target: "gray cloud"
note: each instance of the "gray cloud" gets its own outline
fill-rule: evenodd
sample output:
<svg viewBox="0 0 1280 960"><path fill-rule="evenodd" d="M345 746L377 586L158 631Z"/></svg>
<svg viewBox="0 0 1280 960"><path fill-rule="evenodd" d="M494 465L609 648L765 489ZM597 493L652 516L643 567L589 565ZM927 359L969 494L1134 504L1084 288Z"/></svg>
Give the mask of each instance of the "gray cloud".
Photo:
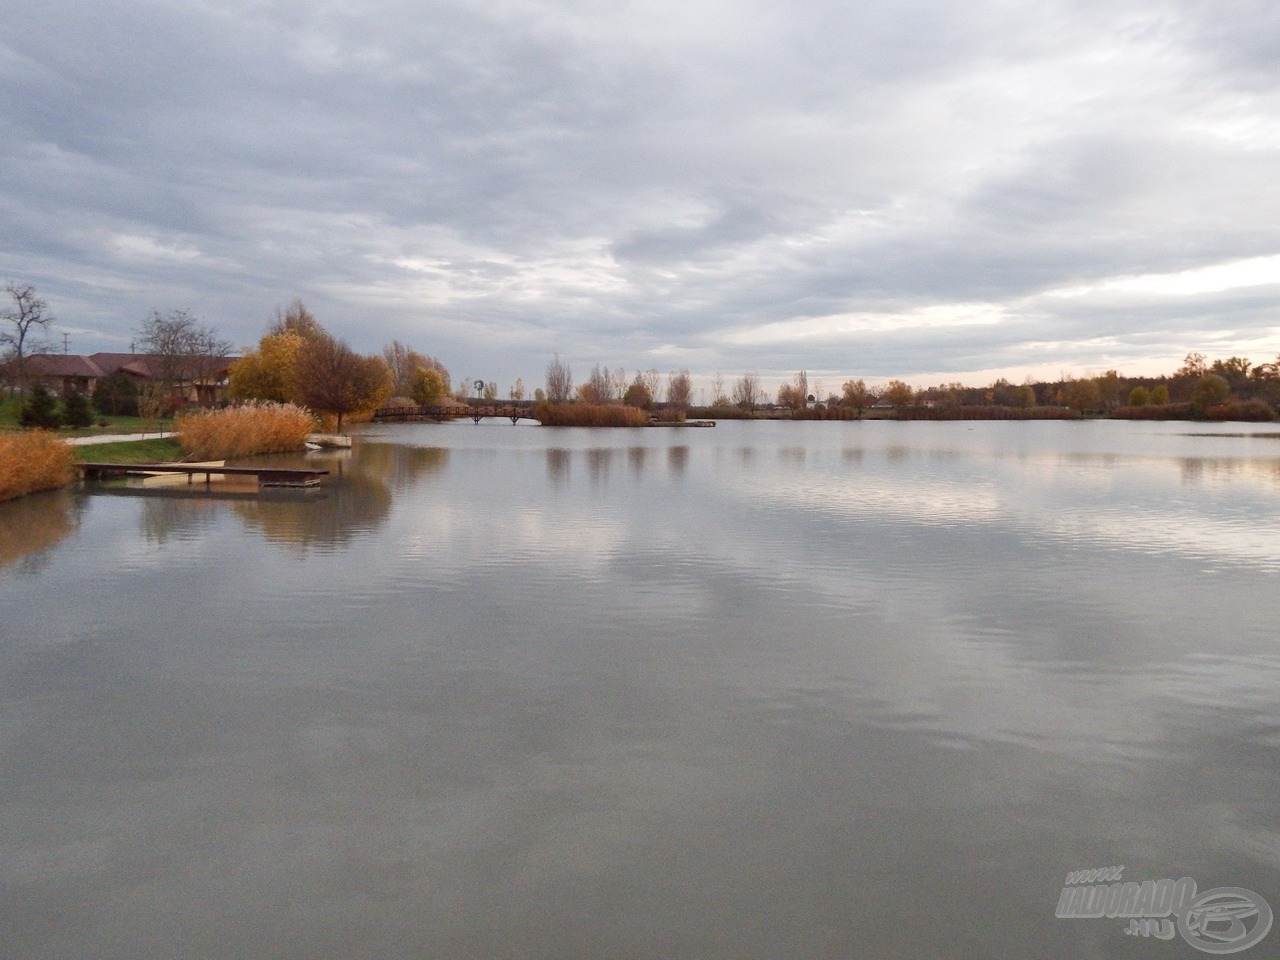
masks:
<svg viewBox="0 0 1280 960"><path fill-rule="evenodd" d="M175 4L137 0L14 0L0 49L0 203L3 274L37 284L86 352L124 341L150 308L191 307L237 342L254 342L274 305L301 295L331 329L370 351L395 336L443 358L456 373L536 382L553 350L575 363L780 374L802 366L853 376L888 377L1061 365L1064 369L1151 368L1190 348L1280 350L1274 303L1280 278L1174 295L1154 281L1116 293L1115 282L1280 255L1280 194L1275 189L1280 13L1264 0L1050 3L1026 8L920 0L893 5L690 2L376 2L343 6L293 0Z"/></svg>

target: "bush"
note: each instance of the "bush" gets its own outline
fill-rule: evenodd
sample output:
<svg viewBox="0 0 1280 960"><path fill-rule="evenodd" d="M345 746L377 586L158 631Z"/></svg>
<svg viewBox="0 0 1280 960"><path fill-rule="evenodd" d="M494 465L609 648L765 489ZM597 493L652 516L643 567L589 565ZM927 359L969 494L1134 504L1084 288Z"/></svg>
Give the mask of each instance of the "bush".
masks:
<svg viewBox="0 0 1280 960"><path fill-rule="evenodd" d="M98 380L93 395L93 404L101 414L113 416L138 416L138 386L130 376L122 371L117 371L109 376Z"/></svg>
<svg viewBox="0 0 1280 960"><path fill-rule="evenodd" d="M67 485L75 478L72 447L44 430L29 433L0 434L0 502L42 490L51 489Z"/></svg>
<svg viewBox="0 0 1280 960"><path fill-rule="evenodd" d="M1278 420L1275 409L1263 400L1254 399L1246 401L1231 401L1207 408L1204 415L1206 420L1215 421L1265 422Z"/></svg>
<svg viewBox="0 0 1280 960"><path fill-rule="evenodd" d="M54 429L62 425L62 418L58 409L56 399L43 383L37 383L32 389L31 394L21 410L19 421L22 426L41 429Z"/></svg>
<svg viewBox="0 0 1280 960"><path fill-rule="evenodd" d="M94 413L88 397L83 394L75 393L65 399L63 403L63 419L66 425L73 428L82 429L91 426L94 421Z"/></svg>
<svg viewBox="0 0 1280 960"><path fill-rule="evenodd" d="M202 411L183 415L174 424L183 451L188 457L198 460L219 460L258 454L302 449L308 435L316 431L317 423L310 413L295 405L270 402L258 402L223 409Z"/></svg>
<svg viewBox="0 0 1280 960"><path fill-rule="evenodd" d="M549 404L543 403L534 407L533 416L546 426L638 427L647 425L648 417L644 411L634 407L614 404L607 405L580 403Z"/></svg>

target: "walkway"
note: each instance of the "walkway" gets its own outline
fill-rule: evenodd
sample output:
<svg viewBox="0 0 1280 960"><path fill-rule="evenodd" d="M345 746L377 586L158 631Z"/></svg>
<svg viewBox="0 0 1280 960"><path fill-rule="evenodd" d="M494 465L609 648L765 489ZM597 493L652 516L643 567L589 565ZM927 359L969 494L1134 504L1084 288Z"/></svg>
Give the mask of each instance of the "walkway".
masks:
<svg viewBox="0 0 1280 960"><path fill-rule="evenodd" d="M138 441L146 439L161 439L173 436L173 432L152 432L146 433L107 435L99 435L71 438L67 438L66 442L75 446L84 446L105 443L131 441Z"/></svg>

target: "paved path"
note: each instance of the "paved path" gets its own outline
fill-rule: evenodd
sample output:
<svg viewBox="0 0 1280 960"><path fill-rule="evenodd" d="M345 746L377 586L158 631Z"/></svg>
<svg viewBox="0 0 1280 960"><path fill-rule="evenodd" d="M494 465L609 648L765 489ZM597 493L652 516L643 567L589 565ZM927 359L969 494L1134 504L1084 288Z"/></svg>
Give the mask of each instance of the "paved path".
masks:
<svg viewBox="0 0 1280 960"><path fill-rule="evenodd" d="M145 433L110 435L100 435L72 438L68 438L66 442L72 445L81 446L113 442L132 441L147 439L158 439L165 438L175 435L171 432L152 432Z"/></svg>

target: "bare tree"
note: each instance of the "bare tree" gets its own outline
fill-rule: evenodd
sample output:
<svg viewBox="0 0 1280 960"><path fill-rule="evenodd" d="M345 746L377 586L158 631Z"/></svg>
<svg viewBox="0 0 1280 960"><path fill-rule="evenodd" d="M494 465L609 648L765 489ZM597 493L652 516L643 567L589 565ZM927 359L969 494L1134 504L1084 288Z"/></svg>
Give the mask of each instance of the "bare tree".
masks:
<svg viewBox="0 0 1280 960"><path fill-rule="evenodd" d="M329 336L301 299L295 298L286 308L276 307L274 320L268 330L269 335L289 332L297 334L305 338L322 337Z"/></svg>
<svg viewBox="0 0 1280 960"><path fill-rule="evenodd" d="M219 338L213 328L203 323L186 310L173 310L165 314L156 311L141 325L138 342L148 356L148 365L158 386L166 397L180 396L185 386L214 377L220 373L221 359L232 351L233 344Z"/></svg>
<svg viewBox="0 0 1280 960"><path fill-rule="evenodd" d="M711 383L711 405L717 407L727 407L730 403L729 398L725 395L724 378L720 372L716 372Z"/></svg>
<svg viewBox="0 0 1280 960"><path fill-rule="evenodd" d="M758 376L754 373L746 373L734 385L732 399L737 406L750 412L754 412L762 397L762 390Z"/></svg>
<svg viewBox="0 0 1280 960"><path fill-rule="evenodd" d="M615 397L613 376L607 367L602 368L599 364L595 364L587 381L578 388L579 398L586 403L597 404L605 404L611 402Z"/></svg>
<svg viewBox="0 0 1280 960"><path fill-rule="evenodd" d="M54 318L48 312L48 303L37 295L34 288L28 284L9 282L4 289L13 301L13 307L0 313L0 319L12 328L0 332L0 348L4 348L5 360L12 360L19 393L24 395L26 387L25 361L30 352L30 339L37 333L43 333Z"/></svg>
<svg viewBox="0 0 1280 960"><path fill-rule="evenodd" d="M661 376L658 370L654 368L650 368L637 376L642 378L644 385L647 389L652 402L658 402L661 388Z"/></svg>
<svg viewBox="0 0 1280 960"><path fill-rule="evenodd" d="M678 410L687 410L691 404L693 395L693 388L691 376L687 368L680 371L671 373L668 378L667 395L667 405Z"/></svg>
<svg viewBox="0 0 1280 960"><path fill-rule="evenodd" d="M570 398L572 391L572 374L569 366L560 359L556 353L553 360L548 364L546 372L546 397L548 402L553 403L565 402Z"/></svg>

